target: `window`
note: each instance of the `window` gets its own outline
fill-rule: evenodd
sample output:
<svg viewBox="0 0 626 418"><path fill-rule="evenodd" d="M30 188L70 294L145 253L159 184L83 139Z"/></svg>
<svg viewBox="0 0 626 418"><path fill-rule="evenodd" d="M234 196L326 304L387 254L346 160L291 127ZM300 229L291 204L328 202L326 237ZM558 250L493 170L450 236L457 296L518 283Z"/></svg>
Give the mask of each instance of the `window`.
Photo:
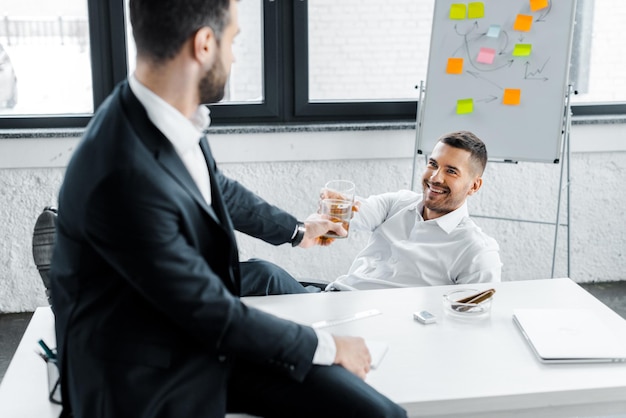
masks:
<svg viewBox="0 0 626 418"><path fill-rule="evenodd" d="M248 104L253 103L260 104L264 102L263 79L263 14L262 3L255 1L244 1L239 3L239 17L241 30L232 49L237 60L233 65L222 104ZM126 32L128 72L133 73L135 65L135 47L128 12L129 0L125 0L126 22Z"/></svg>
<svg viewBox="0 0 626 418"><path fill-rule="evenodd" d="M397 0L391 5L372 0L346 0L339 2L328 0L296 1L295 21L307 23L295 31L296 43L301 38L301 46L296 48L296 97L296 115L341 115L342 119L355 111L364 117L369 113L378 118L390 118L382 112L381 106L394 109L395 114L410 119L408 108L400 101L415 101L418 91L409 89L426 78L426 71L434 0L411 1ZM626 18L626 3L618 0L578 0L572 55L570 80L577 94L572 97L573 111L575 115L618 113L626 113L626 72L622 71L626 63L626 47L619 32L619 23Z"/></svg>
<svg viewBox="0 0 626 418"><path fill-rule="evenodd" d="M621 24L626 18L626 2L615 0L577 0L576 28L572 60L572 73L573 85L578 93L572 99L574 114L626 113L626 73L623 69L626 65L626 44L620 31Z"/></svg>
<svg viewBox="0 0 626 418"><path fill-rule="evenodd" d="M4 15L0 27L0 114L5 115L82 114L93 113L93 101L88 17L86 0L47 1L32 1L8 2L3 6Z"/></svg>
<svg viewBox="0 0 626 418"><path fill-rule="evenodd" d="M224 102L211 106L213 123L223 124L406 120L414 120L418 95L417 85L426 78L432 14L435 0L399 0L389 3L372 0L301 0L295 1L247 0L239 2L242 31L235 44L236 62L233 67ZM0 32L0 128L85 126L94 110L134 66L134 50L125 11L126 0L23 0L6 4ZM626 20L626 2L619 0L579 0L572 61L572 81L579 94L573 98L573 114L626 113L626 44L621 40L620 23Z"/></svg>
<svg viewBox="0 0 626 418"><path fill-rule="evenodd" d="M416 87L425 76L428 48L428 34L430 30L434 0L413 1L409 0L397 0L390 4L372 0L344 0L340 2L328 0L293 1L294 79L294 117L300 120L324 121L398 119L414 119L419 91ZM421 44L417 38L423 31L425 43Z"/></svg>
<svg viewBox="0 0 626 418"><path fill-rule="evenodd" d="M425 79L428 56L429 33L432 25L433 1L395 0L392 4L374 0L308 0L308 80L309 98L310 102L415 100L419 97L415 85Z"/></svg>
<svg viewBox="0 0 626 418"><path fill-rule="evenodd" d="M621 24L626 18L626 3L616 0L578 0L577 24L580 28L574 43L579 42L578 49L583 58L573 56L579 60L573 62L581 67L579 71L585 75L575 87L579 93L573 100L577 103L622 101L626 100L626 71L622 70L626 67L626 45L619 29ZM575 46L574 51L578 50Z"/></svg>

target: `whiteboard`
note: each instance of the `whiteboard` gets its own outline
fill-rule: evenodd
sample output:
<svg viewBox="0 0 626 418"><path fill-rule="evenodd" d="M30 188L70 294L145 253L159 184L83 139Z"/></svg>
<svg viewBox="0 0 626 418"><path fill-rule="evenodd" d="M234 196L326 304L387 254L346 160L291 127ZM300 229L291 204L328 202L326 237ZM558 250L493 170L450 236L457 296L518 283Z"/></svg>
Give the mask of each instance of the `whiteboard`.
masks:
<svg viewBox="0 0 626 418"><path fill-rule="evenodd" d="M458 130L470 130L485 142L490 160L558 162L563 137L568 89L568 79L573 33L576 0L542 0L515 0L485 0L478 2L462 2L451 0L436 0L434 12L428 66L423 99L420 105L416 135L418 153L430 153L438 138L446 133ZM464 8L466 18L460 18Z"/></svg>

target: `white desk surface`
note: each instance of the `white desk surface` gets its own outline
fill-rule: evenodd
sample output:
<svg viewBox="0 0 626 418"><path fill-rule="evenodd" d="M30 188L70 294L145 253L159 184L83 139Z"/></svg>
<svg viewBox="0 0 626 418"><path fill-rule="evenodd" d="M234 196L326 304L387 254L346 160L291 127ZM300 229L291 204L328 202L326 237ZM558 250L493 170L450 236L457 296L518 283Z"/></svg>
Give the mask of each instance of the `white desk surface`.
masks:
<svg viewBox="0 0 626 418"><path fill-rule="evenodd" d="M37 340L42 339L51 347L56 347L54 328L54 317L49 307L41 307L36 309L11 361L0 386L0 418L17 418L58 417L61 411L61 406L48 402L48 391L47 368L46 364L35 352L41 352Z"/></svg>
<svg viewBox="0 0 626 418"><path fill-rule="evenodd" d="M379 309L383 314L325 329L337 334L352 335L388 342L389 349L379 368L370 372L365 381L407 409L411 417L546 417L626 415L626 364L544 365L537 360L512 321L512 310L518 308L591 308L619 334L626 336L626 321L569 279L548 279L470 286L476 289L496 288L490 318L480 321L464 322L445 316L441 300L443 294L460 286L452 286L256 297L243 298L245 303L271 313L306 324L326 319L338 318L371 309ZM34 352L40 337L54 347L53 316L49 307L36 310L0 385L0 418L58 417L61 408L47 401L46 365ZM425 309L438 317L437 324L423 325L413 320L412 312Z"/></svg>
<svg viewBox="0 0 626 418"><path fill-rule="evenodd" d="M591 308L626 341L626 321L570 279L548 279L463 286L480 290L492 287L496 289L490 318L483 320L469 321L454 319L443 312L442 294L462 286L450 286L295 295L243 298L247 305L305 324L327 319L345 317L364 310L379 309L382 314L324 329L337 334L361 336L367 339L387 341L389 350L379 367L369 373L366 381L378 390L406 408L410 417L501 417L514 415L518 417L554 417L626 415L626 363L546 365L538 361L512 320L512 310L519 308ZM436 315L438 320L436 324L424 325L414 320L411 313L425 309Z"/></svg>

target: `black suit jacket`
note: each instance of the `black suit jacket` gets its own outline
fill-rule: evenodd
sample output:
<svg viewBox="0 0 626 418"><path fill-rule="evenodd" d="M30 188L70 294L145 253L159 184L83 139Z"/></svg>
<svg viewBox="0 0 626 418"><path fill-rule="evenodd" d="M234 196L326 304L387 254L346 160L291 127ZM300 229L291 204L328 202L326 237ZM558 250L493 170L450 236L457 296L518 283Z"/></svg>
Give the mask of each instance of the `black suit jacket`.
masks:
<svg viewBox="0 0 626 418"><path fill-rule="evenodd" d="M309 370L317 342L313 330L244 306L239 299L239 266L233 228L274 244L288 242L295 228L296 219L261 199L236 182L225 177L214 167L213 183L221 193L212 200L222 200L228 216L221 220L203 198L172 145L149 120L143 107L124 81L95 114L70 162L59 195L58 228L51 269L51 281L64 402L72 408L76 417L204 417L224 415L226 382L232 361L246 361L267 365L268 370L280 370L295 380L302 380Z"/></svg>

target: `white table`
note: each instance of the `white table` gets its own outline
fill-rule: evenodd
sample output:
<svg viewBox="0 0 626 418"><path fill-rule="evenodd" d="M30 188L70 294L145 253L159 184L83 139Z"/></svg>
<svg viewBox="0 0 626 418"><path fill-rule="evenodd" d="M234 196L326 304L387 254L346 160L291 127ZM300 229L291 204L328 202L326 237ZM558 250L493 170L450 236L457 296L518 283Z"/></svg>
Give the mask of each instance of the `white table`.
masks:
<svg viewBox="0 0 626 418"><path fill-rule="evenodd" d="M602 317L615 331L626 338L626 321L570 279L549 279L468 286L477 289L495 288L491 317L480 321L459 321L443 313L442 295L458 286L435 287L244 298L245 304L305 324L327 319L345 317L364 310L379 309L383 314L327 328L332 333L357 336L388 342L389 349L379 368L370 372L366 381L378 390L406 408L410 417L542 417L603 416L615 414L626 415L626 364L570 364L546 365L538 361L512 320L513 308L590 308ZM425 309L435 314L439 321L435 324L423 325L412 319L412 312Z"/></svg>
<svg viewBox="0 0 626 418"><path fill-rule="evenodd" d="M626 321L569 279L550 279L471 286L476 289L496 288L491 315L486 321L460 322L444 315L441 300L443 293L460 287L453 286L243 298L246 304L306 324L322 320L342 317L370 309L379 309L383 314L326 329L338 334L362 336L369 339L388 342L389 349L379 368L370 372L365 381L407 409L410 417L554 417L626 415L626 364L544 365L537 360L512 321L512 309L537 307L566 308L591 308L619 333L626 335ZM54 347L53 315L48 307L36 309L0 386L0 418L58 417L60 407L49 402L45 363L34 353L40 337ZM426 309L438 316L437 324L423 325L412 319L412 312Z"/></svg>
<svg viewBox="0 0 626 418"><path fill-rule="evenodd" d="M54 328L54 317L49 307L40 307L35 311L11 361L0 386L0 418L19 418L58 417L61 411L61 406L49 402L48 397L47 365L34 351L41 351L37 341L42 338L51 347L56 347Z"/></svg>

